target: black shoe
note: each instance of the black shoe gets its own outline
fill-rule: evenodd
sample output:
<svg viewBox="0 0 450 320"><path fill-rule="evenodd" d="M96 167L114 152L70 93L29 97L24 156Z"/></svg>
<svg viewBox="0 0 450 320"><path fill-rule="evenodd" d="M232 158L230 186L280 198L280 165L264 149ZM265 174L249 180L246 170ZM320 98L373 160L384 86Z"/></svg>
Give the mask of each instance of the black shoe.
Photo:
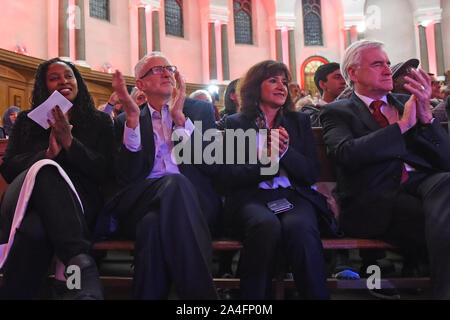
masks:
<svg viewBox="0 0 450 320"><path fill-rule="evenodd" d="M70 259L67 265L66 274L70 266L79 266L81 275L80 284L80 288L75 290L77 290L75 298L77 300L104 300L103 288L100 280L98 270L95 262L93 258L86 254L80 254ZM72 276L70 273L65 276L68 278Z"/></svg>
<svg viewBox="0 0 450 320"><path fill-rule="evenodd" d="M369 293L373 296L379 299L384 300L398 300L400 299L400 295L396 288L386 288L384 289L369 289Z"/></svg>

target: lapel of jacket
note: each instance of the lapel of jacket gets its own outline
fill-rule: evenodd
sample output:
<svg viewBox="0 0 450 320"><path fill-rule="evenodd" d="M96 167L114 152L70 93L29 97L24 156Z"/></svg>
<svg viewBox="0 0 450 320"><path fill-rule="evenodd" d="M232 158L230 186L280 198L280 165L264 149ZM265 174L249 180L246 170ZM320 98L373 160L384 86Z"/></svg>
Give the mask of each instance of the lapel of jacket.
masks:
<svg viewBox="0 0 450 320"><path fill-rule="evenodd" d="M353 92L350 98L351 103L350 106L356 114L361 121L372 131L375 131L381 128L380 126L363 101Z"/></svg>
<svg viewBox="0 0 450 320"><path fill-rule="evenodd" d="M398 110L399 116L400 118L402 114L403 116L404 106L393 94L388 94L387 97L388 103L393 106Z"/></svg>
<svg viewBox="0 0 450 320"><path fill-rule="evenodd" d="M149 158L150 170L153 168L155 153L155 149L154 136L151 116L150 111L148 104L144 104L141 109L140 118L140 124L141 138L142 146L144 154L148 154Z"/></svg>

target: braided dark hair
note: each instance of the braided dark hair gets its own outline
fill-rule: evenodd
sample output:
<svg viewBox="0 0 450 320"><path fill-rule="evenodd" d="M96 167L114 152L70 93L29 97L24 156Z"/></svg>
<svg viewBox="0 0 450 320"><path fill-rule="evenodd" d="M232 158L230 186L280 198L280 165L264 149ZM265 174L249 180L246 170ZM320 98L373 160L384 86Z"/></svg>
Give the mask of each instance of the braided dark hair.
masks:
<svg viewBox="0 0 450 320"><path fill-rule="evenodd" d="M39 65L35 77L34 86L32 96L32 109L34 109L45 101L50 95L46 84L47 78L47 73L48 69L51 64L61 62L70 67L74 74L77 82L78 90L78 94L73 102L72 113L70 121L74 126L86 126L93 118L96 111L93 100L81 75L77 68L71 63L57 58L53 58Z"/></svg>

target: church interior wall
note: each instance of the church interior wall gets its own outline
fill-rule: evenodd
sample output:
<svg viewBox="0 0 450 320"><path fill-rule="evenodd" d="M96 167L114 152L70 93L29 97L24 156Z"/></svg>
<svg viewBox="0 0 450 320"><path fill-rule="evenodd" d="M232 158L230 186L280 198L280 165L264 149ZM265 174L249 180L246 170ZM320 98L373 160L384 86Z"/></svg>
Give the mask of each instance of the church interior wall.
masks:
<svg viewBox="0 0 450 320"><path fill-rule="evenodd" d="M366 5L366 12L369 7L374 6L374 9L370 11L373 16L367 25L367 29L364 33L364 37L368 39L381 41L385 43L387 52L392 64L405 61L411 58L419 58L416 48L418 45L416 39L413 16L413 9L408 0L398 0L394 1L388 0L367 0ZM378 16L377 7L380 11Z"/></svg>
<svg viewBox="0 0 450 320"><path fill-rule="evenodd" d="M110 1L111 5L110 22L90 17L89 12L89 1L84 1L85 5L85 19L86 59L89 66L95 70L101 70L105 63L109 63L114 69L118 69L127 75L133 75L133 69L130 63L131 44L130 39L132 35L129 22L129 10L127 1Z"/></svg>
<svg viewBox="0 0 450 320"><path fill-rule="evenodd" d="M446 0L441 0L441 8L443 9L442 16L441 26L443 43L444 55L445 70L450 70L450 15L450 1Z"/></svg>

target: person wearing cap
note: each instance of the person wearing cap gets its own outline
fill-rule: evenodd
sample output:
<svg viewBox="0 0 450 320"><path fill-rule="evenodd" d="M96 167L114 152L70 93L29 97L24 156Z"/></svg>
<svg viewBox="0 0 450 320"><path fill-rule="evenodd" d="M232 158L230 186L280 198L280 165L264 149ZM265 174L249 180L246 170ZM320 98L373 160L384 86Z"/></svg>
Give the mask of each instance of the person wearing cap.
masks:
<svg viewBox="0 0 450 320"><path fill-rule="evenodd" d="M320 66L315 72L314 81L322 97L314 104L306 104L302 106L300 110L310 115L312 127L320 127L319 114L322 106L335 100L346 87L346 83L341 73L339 64L335 62L331 62Z"/></svg>
<svg viewBox="0 0 450 320"><path fill-rule="evenodd" d="M354 43L345 50L342 65L342 73L348 84L356 89L350 97L325 105L320 116L324 139L329 155L336 163L337 193L340 210L339 221L344 233L348 236L380 239L392 244L411 256L428 258L433 297L437 299L450 299L450 137L430 111L431 79L424 70L412 70L411 77L405 77L405 88L410 92L410 96L389 93L393 88L392 73L388 56L384 49L384 44L378 41L362 40Z"/></svg>
<svg viewBox="0 0 450 320"><path fill-rule="evenodd" d="M410 92L403 86L407 83L404 76L411 76L412 69L416 69L419 64L419 60L414 58L413 58L403 62L398 63L391 67L392 74L393 86L392 93L406 94L410 96Z"/></svg>

